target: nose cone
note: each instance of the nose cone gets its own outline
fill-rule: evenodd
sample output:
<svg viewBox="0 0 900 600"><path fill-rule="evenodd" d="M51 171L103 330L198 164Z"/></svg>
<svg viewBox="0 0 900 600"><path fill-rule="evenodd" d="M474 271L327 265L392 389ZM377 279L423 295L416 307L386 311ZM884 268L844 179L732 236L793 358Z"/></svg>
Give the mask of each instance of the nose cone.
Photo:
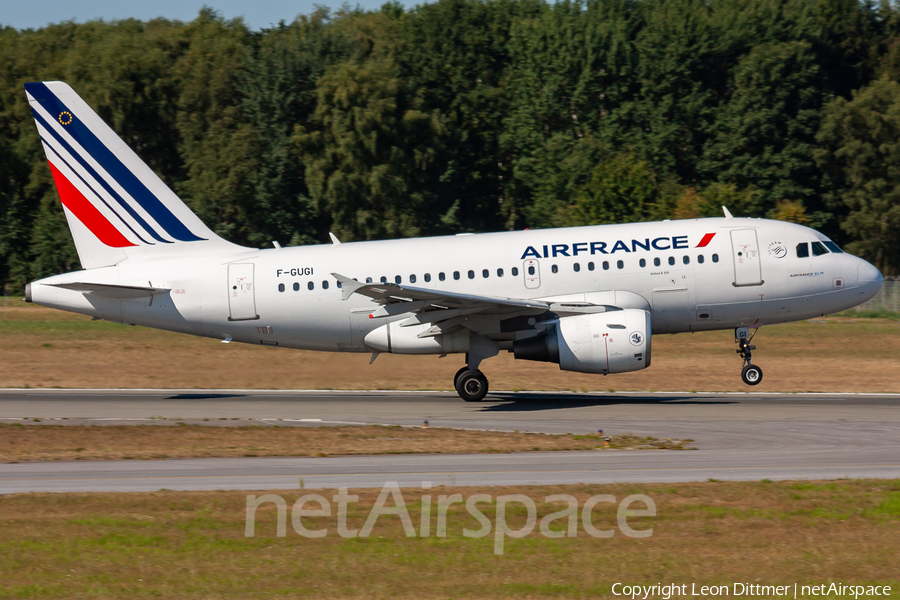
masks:
<svg viewBox="0 0 900 600"><path fill-rule="evenodd" d="M883 281L883 277L878 269L866 261L860 259L858 269L858 280L861 294L859 300L860 303L864 302L875 296L881 289Z"/></svg>

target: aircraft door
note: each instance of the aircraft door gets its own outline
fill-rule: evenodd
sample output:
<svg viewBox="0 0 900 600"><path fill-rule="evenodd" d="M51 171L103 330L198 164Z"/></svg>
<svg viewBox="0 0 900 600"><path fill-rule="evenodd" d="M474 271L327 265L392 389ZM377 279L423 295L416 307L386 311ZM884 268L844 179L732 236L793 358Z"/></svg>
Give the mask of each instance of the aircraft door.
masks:
<svg viewBox="0 0 900 600"><path fill-rule="evenodd" d="M254 281L254 263L236 263L228 265L229 321L254 320L259 318L256 311Z"/></svg>
<svg viewBox="0 0 900 600"><path fill-rule="evenodd" d="M535 260L526 260L523 264L523 272L526 289L535 289L540 287L540 280L539 263Z"/></svg>
<svg viewBox="0 0 900 600"><path fill-rule="evenodd" d="M733 230L731 233L735 274L734 287L762 285L760 258L756 231L752 229L744 230Z"/></svg>

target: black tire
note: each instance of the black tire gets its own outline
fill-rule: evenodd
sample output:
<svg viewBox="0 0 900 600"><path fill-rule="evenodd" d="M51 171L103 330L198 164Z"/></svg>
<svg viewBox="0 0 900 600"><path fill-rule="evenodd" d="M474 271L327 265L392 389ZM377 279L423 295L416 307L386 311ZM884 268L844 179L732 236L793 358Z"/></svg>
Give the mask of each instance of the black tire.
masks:
<svg viewBox="0 0 900 600"><path fill-rule="evenodd" d="M469 370L467 366L465 366L460 369L457 372L454 377L454 389L456 389L456 386L460 376L461 375L468 370Z"/></svg>
<svg viewBox="0 0 900 600"><path fill-rule="evenodd" d="M751 386L755 386L761 382L763 378L763 373L761 368L756 365L747 365L742 370L741 377L744 383Z"/></svg>
<svg viewBox="0 0 900 600"><path fill-rule="evenodd" d="M485 376L479 371L467 369L458 375L456 386L457 393L465 402L479 402L484 398L488 391L488 382Z"/></svg>

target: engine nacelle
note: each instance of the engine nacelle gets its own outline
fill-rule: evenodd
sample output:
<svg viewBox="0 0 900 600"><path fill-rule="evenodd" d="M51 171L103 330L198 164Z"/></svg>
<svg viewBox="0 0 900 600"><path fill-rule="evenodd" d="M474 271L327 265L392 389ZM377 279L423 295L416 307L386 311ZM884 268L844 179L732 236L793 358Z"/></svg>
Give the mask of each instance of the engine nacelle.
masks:
<svg viewBox="0 0 900 600"><path fill-rule="evenodd" d="M617 311L563 317L544 335L516 341L513 348L516 359L532 360L558 363L561 370L589 373L607 374L634 371L649 367L651 362L651 317L648 311L636 309L625 309Z"/></svg>

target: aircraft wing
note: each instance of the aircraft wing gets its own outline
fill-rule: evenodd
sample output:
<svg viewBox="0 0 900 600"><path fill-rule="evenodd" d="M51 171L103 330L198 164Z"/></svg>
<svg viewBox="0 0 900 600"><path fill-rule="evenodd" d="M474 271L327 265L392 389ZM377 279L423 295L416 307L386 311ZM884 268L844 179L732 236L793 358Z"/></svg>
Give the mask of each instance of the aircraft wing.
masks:
<svg viewBox="0 0 900 600"><path fill-rule="evenodd" d="M356 294L368 297L381 306L371 313L373 318L392 316L410 313L410 318L402 322L401 327L427 323L435 324L451 320L462 322L468 321L467 316L479 315L504 319L522 315L538 315L549 312L560 313L576 313L603 312L620 309L610 306L591 305L582 303L563 304L546 301L486 296L421 288L402 284L384 283L361 283L337 273L331 273L341 284L344 301Z"/></svg>

